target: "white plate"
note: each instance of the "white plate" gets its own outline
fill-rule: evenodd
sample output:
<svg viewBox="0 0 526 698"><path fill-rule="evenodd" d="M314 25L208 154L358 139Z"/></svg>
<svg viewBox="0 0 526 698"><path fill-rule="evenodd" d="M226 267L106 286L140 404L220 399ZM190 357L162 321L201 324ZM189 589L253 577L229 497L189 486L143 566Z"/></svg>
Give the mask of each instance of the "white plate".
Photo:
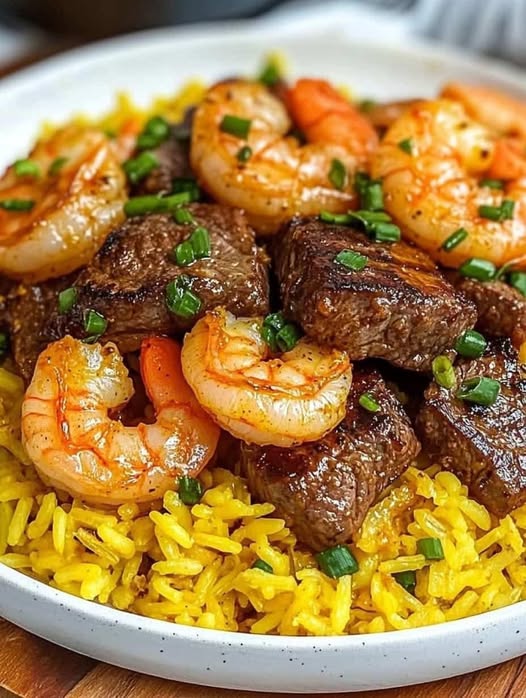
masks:
<svg viewBox="0 0 526 698"><path fill-rule="evenodd" d="M398 686L443 678L485 667L526 652L526 602L468 619L432 627L366 636L311 638L264 637L190 628L135 616L67 595L0 565L0 615L47 639L96 658L145 673L207 685L257 690L303 692L337 692ZM0 153L1 165L25 153L42 119L62 120L76 111L99 113L110 106L115 91L126 89L143 102L159 92L169 92L194 75L212 79L238 72L254 72L264 54L275 47L287 51L293 72L324 76L351 85L359 95L386 98L433 94L441 83L451 78L495 83L525 95L524 76L498 64L483 62L427 46L391 44L372 39L361 42L351 36L349 17L331 13L323 21L287 23L272 21L150 32L108 42L62 56L3 81L0 85Z"/></svg>

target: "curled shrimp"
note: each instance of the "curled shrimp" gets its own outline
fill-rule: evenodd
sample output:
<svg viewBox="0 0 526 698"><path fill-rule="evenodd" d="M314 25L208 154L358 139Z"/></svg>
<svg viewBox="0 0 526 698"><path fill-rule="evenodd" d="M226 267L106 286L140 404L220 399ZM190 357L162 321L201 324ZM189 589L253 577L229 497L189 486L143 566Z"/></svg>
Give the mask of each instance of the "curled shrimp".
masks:
<svg viewBox="0 0 526 698"><path fill-rule="evenodd" d="M355 198L350 175L365 161L376 135L363 116L329 85L315 81L326 86L322 89L312 89L307 93L311 102L305 103L305 90L298 86L289 91L288 100L297 118L301 113L301 107L307 110L309 124L307 130L315 142L301 145L296 137L287 136L292 124L284 104L264 86L258 83L238 80L219 83L210 89L196 111L193 123L190 155L191 163L201 185L218 201L243 208L259 233L272 233L284 221L296 214L313 215L324 209L334 212L345 212L354 204ZM221 125L225 116L233 116L250 122L247 137L239 137L224 130ZM329 176L335 159L343 164L346 173L344 179L335 185ZM241 156L242 148L248 148L246 157Z"/></svg>
<svg viewBox="0 0 526 698"><path fill-rule="evenodd" d="M17 174L15 166L10 167L0 180L0 272L12 278L35 282L64 275L86 264L102 244L111 228L123 218L123 204L126 198L125 178L109 140L102 132L72 125L58 131L48 138L39 141L28 157L34 168L34 175ZM28 210L5 210L1 206L9 206L10 201L26 202Z"/></svg>
<svg viewBox="0 0 526 698"><path fill-rule="evenodd" d="M391 125L373 158L371 175L383 179L385 208L400 224L404 235L426 251L436 260L448 267L457 267L470 258L474 257L486 259L498 266L513 262L520 266L526 262L526 177L515 177L515 169L498 190L485 184L483 180L492 176L495 166L502 156L499 146L499 137L491 130L470 118L461 103L443 99L416 103ZM467 232L465 239L448 251L442 247L449 237L461 228ZM487 215L483 206L491 206L497 214L504 201L510 201L503 213L502 220L495 220L496 215Z"/></svg>
<svg viewBox="0 0 526 698"><path fill-rule="evenodd" d="M149 501L160 497L169 488L174 486L174 479L182 475L196 476L214 454L219 436L219 430L197 403L182 374L179 344L167 338L144 339L141 350L140 365L145 387L155 412L155 423L126 426L109 414L129 401L133 393L133 385L123 361L114 344L87 344L67 336L48 347L39 357L31 383L26 392L22 407L22 435L25 449L44 480L76 497L96 503L114 505L129 501Z"/></svg>
<svg viewBox="0 0 526 698"><path fill-rule="evenodd" d="M206 314L185 337L182 353L182 364L185 377L200 403L219 425L236 437L257 444L271 444L288 447L307 441L315 441L335 427L344 418L346 401L351 385L352 371L346 352L321 347L302 338L294 348L278 358L271 357L267 346L261 336L261 320L257 318L237 318L221 307Z"/></svg>

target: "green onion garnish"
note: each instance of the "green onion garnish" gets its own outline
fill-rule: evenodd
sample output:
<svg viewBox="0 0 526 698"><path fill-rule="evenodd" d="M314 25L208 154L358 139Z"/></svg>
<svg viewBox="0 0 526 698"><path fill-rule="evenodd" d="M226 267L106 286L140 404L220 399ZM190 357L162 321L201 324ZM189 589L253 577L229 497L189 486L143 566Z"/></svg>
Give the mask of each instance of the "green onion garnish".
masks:
<svg viewBox="0 0 526 698"><path fill-rule="evenodd" d="M334 261L350 270L357 271L363 270L367 265L368 261L368 257L359 253L353 251L349 249L344 249L335 256Z"/></svg>
<svg viewBox="0 0 526 698"><path fill-rule="evenodd" d="M187 209L181 207L176 209L173 215L175 220L179 224L191 224L195 222L195 220L191 212Z"/></svg>
<svg viewBox="0 0 526 698"><path fill-rule="evenodd" d="M396 242L400 241L401 237L401 232L399 227L392 223L379 223L375 225L373 233L376 242Z"/></svg>
<svg viewBox="0 0 526 698"><path fill-rule="evenodd" d="M526 272L513 271L509 275L509 281L510 285L516 289L526 297Z"/></svg>
<svg viewBox="0 0 526 698"><path fill-rule="evenodd" d="M359 196L361 209L368 211L381 211L383 208L383 193L381 180L372 180L367 173L359 172L355 175L354 186Z"/></svg>
<svg viewBox="0 0 526 698"><path fill-rule="evenodd" d="M257 80L268 87L275 86L281 79L281 75L278 66L275 61L270 60L265 64Z"/></svg>
<svg viewBox="0 0 526 698"><path fill-rule="evenodd" d="M124 205L124 211L127 217L141 216L153 213L172 212L180 205L190 203L191 197L187 191L162 197L154 195L149 195L130 198Z"/></svg>
<svg viewBox="0 0 526 698"><path fill-rule="evenodd" d="M70 287L65 289L58 294L58 308L59 314L64 314L70 311L76 303L77 299L77 289L73 287Z"/></svg>
<svg viewBox="0 0 526 698"><path fill-rule="evenodd" d="M49 175L56 176L65 165L68 162L69 158L65 157L56 157L52 162L49 168Z"/></svg>
<svg viewBox="0 0 526 698"><path fill-rule="evenodd" d="M195 257L193 249L191 243L188 241L183 241L175 247L173 254L174 259L176 263L180 266L187 266L195 261Z"/></svg>
<svg viewBox="0 0 526 698"><path fill-rule="evenodd" d="M487 187L491 189L502 190L504 187L504 183L502 180L496 179L487 178L480 180L479 185L481 187Z"/></svg>
<svg viewBox="0 0 526 698"><path fill-rule="evenodd" d="M488 281L494 278L497 271L496 266L491 261L478 258L471 258L462 264L458 271L462 276L476 279L480 281Z"/></svg>
<svg viewBox="0 0 526 698"><path fill-rule="evenodd" d="M211 246L209 233L206 227L198 226L191 235L189 241L196 259L201 259L206 257L210 257L211 251Z"/></svg>
<svg viewBox="0 0 526 698"><path fill-rule="evenodd" d="M185 319L189 319L193 317L200 311L202 304L201 299L189 289L190 281L189 277L185 275L181 275L176 280L169 283L166 288L166 305L171 312Z"/></svg>
<svg viewBox="0 0 526 698"><path fill-rule="evenodd" d="M29 211L33 208L35 204L35 200L25 199L14 199L8 199L0 200L0 208L9 211L18 211L25 212Z"/></svg>
<svg viewBox="0 0 526 698"><path fill-rule="evenodd" d="M413 145L412 140L411 138L407 138L402 140L398 143L398 146L401 150L410 155L412 154Z"/></svg>
<svg viewBox="0 0 526 698"><path fill-rule="evenodd" d="M237 157L238 161L242 163L246 163L250 158L252 155L252 150L250 146L246 145L239 149L237 153Z"/></svg>
<svg viewBox="0 0 526 698"><path fill-rule="evenodd" d="M302 333L296 325L292 323L287 323L284 327L277 332L275 336L275 340L279 350L283 352L287 352L292 350L302 336Z"/></svg>
<svg viewBox="0 0 526 698"><path fill-rule="evenodd" d="M437 384L449 390L455 387L456 381L453 365L450 359L444 355L439 355L432 361L432 369L433 375Z"/></svg>
<svg viewBox="0 0 526 698"><path fill-rule="evenodd" d="M484 218L494 221L502 222L513 218L515 203L513 200L506 199L498 206L483 205L479 206L479 215Z"/></svg>
<svg viewBox="0 0 526 698"><path fill-rule="evenodd" d="M334 158L331 163L330 171L329 172L328 177L330 181L336 189L341 190L344 188L347 180L347 171L344 164L338 159Z"/></svg>
<svg viewBox="0 0 526 698"><path fill-rule="evenodd" d="M442 243L441 247L443 250L448 252L452 250L456 247L468 237L468 232L464 228L460 228L453 233Z"/></svg>
<svg viewBox="0 0 526 698"><path fill-rule="evenodd" d="M416 584L416 572L412 570L401 571L393 575L398 584L399 584L407 591L413 595L415 590Z"/></svg>
<svg viewBox="0 0 526 698"><path fill-rule="evenodd" d="M418 553L423 555L428 560L440 560L444 559L444 554L441 542L438 538L433 538L432 537L419 539L417 542L417 549Z"/></svg>
<svg viewBox="0 0 526 698"><path fill-rule="evenodd" d="M264 561L260 559L258 559L250 566L254 569L259 569L267 573L271 574L275 573L271 565Z"/></svg>
<svg viewBox="0 0 526 698"><path fill-rule="evenodd" d="M136 157L128 160L122 165L129 181L134 184L139 182L150 174L152 170L159 166L159 160L151 151L144 151Z"/></svg>
<svg viewBox="0 0 526 698"><path fill-rule="evenodd" d="M455 345L455 350L462 356L468 358L478 358L482 356L487 346L487 342L483 335L474 330L465 330L457 339Z"/></svg>
<svg viewBox="0 0 526 698"><path fill-rule="evenodd" d="M262 337L273 353L280 351L285 352L290 351L297 343L301 337L301 332L297 326L293 323L287 322L283 316L282 312L277 312L266 316L263 321L261 332Z"/></svg>
<svg viewBox="0 0 526 698"><path fill-rule="evenodd" d="M172 180L172 194L187 193L190 195L190 201L195 201L199 200L201 193L198 185L195 179L190 177L179 177Z"/></svg>
<svg viewBox="0 0 526 698"><path fill-rule="evenodd" d="M5 332L0 332L0 358L4 357L7 352L9 348L9 337L7 333Z"/></svg>
<svg viewBox="0 0 526 698"><path fill-rule="evenodd" d="M198 503L201 499L203 492L202 486L199 480L189 476L181 476L178 481L178 492L180 500L187 505L193 505Z"/></svg>
<svg viewBox="0 0 526 698"><path fill-rule="evenodd" d="M157 147L169 137L170 133L170 125L162 116L154 116L147 121L143 130L137 139L137 147L142 150Z"/></svg>
<svg viewBox="0 0 526 698"><path fill-rule="evenodd" d="M239 138L246 139L249 133L251 125L251 120L233 115L225 115L220 124L220 130L224 132Z"/></svg>
<svg viewBox="0 0 526 698"><path fill-rule="evenodd" d="M104 333L107 328L108 323L104 316L91 308L84 313L84 329L87 334L89 339L93 339L95 341Z"/></svg>
<svg viewBox="0 0 526 698"><path fill-rule="evenodd" d="M277 332L283 328L287 323L281 311L275 313L269 314L264 318L263 322L263 326L269 327Z"/></svg>
<svg viewBox="0 0 526 698"><path fill-rule="evenodd" d="M462 384L456 394L456 398L483 406L492 406L496 401L500 392L500 383L496 380L486 377L476 377L467 380Z"/></svg>
<svg viewBox="0 0 526 698"><path fill-rule="evenodd" d="M379 411L380 405L372 394L368 392L363 392L360 396L358 401L361 407L367 411L373 413Z"/></svg>
<svg viewBox="0 0 526 698"><path fill-rule="evenodd" d="M322 210L319 216L320 220L327 223L332 223L342 225L350 225L353 220L352 216L349 214L342 214L332 213L326 210Z"/></svg>
<svg viewBox="0 0 526 698"><path fill-rule="evenodd" d="M35 162L29 159L23 159L17 160L14 164L14 170L16 175L22 177L22 176L39 177L41 174L41 169L39 165Z"/></svg>
<svg viewBox="0 0 526 698"><path fill-rule="evenodd" d="M346 545L337 545L316 554L315 556L321 570L328 576L332 578L338 578L344 575L348 575L356 573L359 568L358 562Z"/></svg>

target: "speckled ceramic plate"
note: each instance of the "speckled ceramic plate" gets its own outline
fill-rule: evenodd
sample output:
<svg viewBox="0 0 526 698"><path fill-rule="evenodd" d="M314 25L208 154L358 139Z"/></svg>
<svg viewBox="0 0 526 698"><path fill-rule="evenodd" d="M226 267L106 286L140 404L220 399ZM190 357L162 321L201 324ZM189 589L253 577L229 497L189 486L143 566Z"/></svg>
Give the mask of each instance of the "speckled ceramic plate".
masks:
<svg viewBox="0 0 526 698"><path fill-rule="evenodd" d="M404 685L447 677L485 667L526 652L526 603L439 626L376 635L314 639L310 638L265 637L189 628L124 613L62 593L0 565L0 615L45 638L98 659L154 675L208 685L270 691L329 692L370 689ZM442 82L452 78L496 83L526 95L524 76L494 63L487 63L407 41L384 42L369 27L370 39L347 16L329 12L322 20L289 22L272 20L257 23L217 25L198 29L164 30L122 38L61 56L0 83L0 167L25 152L42 119L62 120L75 111L99 113L109 107L117 90L128 90L140 101L171 90L189 78L199 76L210 79L256 69L263 54L276 47L287 52L293 72L324 76L353 86L357 94L385 98L432 94Z"/></svg>

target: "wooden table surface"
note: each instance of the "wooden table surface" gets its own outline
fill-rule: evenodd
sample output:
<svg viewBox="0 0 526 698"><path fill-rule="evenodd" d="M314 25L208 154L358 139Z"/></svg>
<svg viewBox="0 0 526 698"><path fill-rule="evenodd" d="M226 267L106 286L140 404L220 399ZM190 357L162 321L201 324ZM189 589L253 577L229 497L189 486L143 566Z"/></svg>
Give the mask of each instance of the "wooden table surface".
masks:
<svg viewBox="0 0 526 698"><path fill-rule="evenodd" d="M248 698L252 696L275 698L277 694L257 694L241 691L207 688L158 679L108 665L61 648L28 633L0 618L0 698L19 696L23 698L152 698ZM363 693L366 698L476 698L488 696L492 698L518 698L526 695L526 656L509 661L496 667L464 676L408 688L386 690ZM0 67L0 77L43 57L56 53L59 48L69 47L70 41L34 56L27 57L13 65ZM359 694L337 694L351 697Z"/></svg>

